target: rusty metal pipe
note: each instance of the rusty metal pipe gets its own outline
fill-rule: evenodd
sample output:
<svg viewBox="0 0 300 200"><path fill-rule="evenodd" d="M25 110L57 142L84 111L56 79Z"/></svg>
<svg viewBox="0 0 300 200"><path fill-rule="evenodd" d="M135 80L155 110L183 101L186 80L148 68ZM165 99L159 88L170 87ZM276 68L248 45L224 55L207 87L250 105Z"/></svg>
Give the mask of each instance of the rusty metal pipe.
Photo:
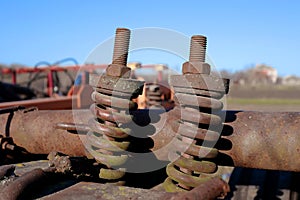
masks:
<svg viewBox="0 0 300 200"><path fill-rule="evenodd" d="M262 112L240 111L224 111L226 114L226 121L222 131L221 137L216 145L219 150L219 155L215 161L220 165L242 167L264 169L290 171L300 171L300 112ZM160 133L155 134L152 138L154 141L154 150L158 149L170 142L177 132L166 126ZM159 155L161 160L167 160L167 153L163 155ZM169 116L174 116L173 111L169 111Z"/></svg>
<svg viewBox="0 0 300 200"><path fill-rule="evenodd" d="M154 200L158 199L165 200L179 200L183 199L188 200L207 200L214 199L225 196L228 191L229 193L229 186L225 182L218 178L214 178L190 191L181 193L169 193L164 191L156 190L150 190L138 188L119 186L107 184L103 184L88 182L81 182L74 185L64 190L41 198L41 199L45 200L64 199L89 199L93 200L104 199L109 199L113 200L122 199L137 199Z"/></svg>
<svg viewBox="0 0 300 200"><path fill-rule="evenodd" d="M272 112L268 113L256 112L242 112L226 111L226 121L218 147L220 150L220 156L216 159L219 164L253 168L293 171L300 171L300 136L299 132L300 124L300 112ZM20 111L15 112L10 127L10 135L13 139L16 145L23 147L30 153L39 154L47 154L54 150L73 156L85 156L86 152L81 139L85 139L84 135L71 134L65 130L59 129L55 126L61 122L74 123L72 110L65 110L63 111L35 111L24 113ZM166 113L159 112L160 119L153 124L156 128L157 132L151 136L154 142L153 151L160 149L168 144L176 134L171 127L171 122L176 119L172 110ZM87 124L87 121L90 117L90 113L87 109L79 111L80 119L75 121L78 123ZM4 133L8 115L3 113L0 117L0 134ZM168 160L167 149L156 156L161 160ZM160 120L168 118L167 123L162 126ZM149 113L142 111L138 111L148 115Z"/></svg>
<svg viewBox="0 0 300 200"><path fill-rule="evenodd" d="M36 154L48 154L52 151L58 151L71 156L84 156L86 155L84 147L80 135L67 133L69 132L63 129L59 129L55 126L61 122L65 122L70 123L74 122L72 110L66 110L60 111L56 110L40 111L35 110L28 112L23 112L22 110L14 112L11 122L8 122L8 114L4 114L0 115L0 135L5 133L6 124L9 123L9 136L13 138L14 143L18 146L25 148L29 153ZM89 119L90 113L88 110L79 110L75 112L77 112L79 117L78 116L76 122L87 124L87 120Z"/></svg>
<svg viewBox="0 0 300 200"><path fill-rule="evenodd" d="M271 112L267 113L259 112L227 112L227 116L232 119L224 126L222 139L231 143L232 147L230 149L219 151L232 159L234 166L264 169L277 170L300 171L300 112L277 112L279 113Z"/></svg>
<svg viewBox="0 0 300 200"><path fill-rule="evenodd" d="M1 199L10 200L16 200L21 198L25 191L27 191L34 186L32 185L35 184L41 184L42 180L45 181L45 178L47 178L47 175L42 169L38 168L29 172L18 178L5 187L0 193L1 197Z"/></svg>

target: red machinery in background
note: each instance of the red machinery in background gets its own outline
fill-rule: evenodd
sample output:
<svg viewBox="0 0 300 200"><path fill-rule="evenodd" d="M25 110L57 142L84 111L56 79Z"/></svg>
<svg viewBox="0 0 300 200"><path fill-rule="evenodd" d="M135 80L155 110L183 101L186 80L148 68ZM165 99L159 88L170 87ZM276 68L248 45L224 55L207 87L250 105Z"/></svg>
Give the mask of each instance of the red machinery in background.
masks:
<svg viewBox="0 0 300 200"><path fill-rule="evenodd" d="M1 94L8 98L3 98L0 104L0 108L4 108L14 106L23 106L27 107L34 106L41 110L72 109L88 108L92 102L90 98L93 89L88 84L88 73L101 73L106 69L107 65L105 64L99 65L89 64L81 65L59 66L54 64L43 67L30 67L8 68L0 68L1 77L6 76L5 82L0 81L0 85L4 88L0 94L0 100L1 98ZM168 107L173 103L167 103L172 97L171 91L168 86L167 75L168 77L168 67L165 65L142 65L139 63L129 63L128 66L132 68L132 78L142 79L145 80L147 85L156 84L161 92L162 104ZM148 107L149 95L148 97L146 89L143 94L138 99L139 107L143 108ZM39 80L43 79L42 84L32 87L34 82ZM68 84L60 83L67 79L70 79ZM64 86L64 91L60 90L60 85ZM58 73L63 74L58 78ZM46 64L48 63L42 62L40 64Z"/></svg>
<svg viewBox="0 0 300 200"><path fill-rule="evenodd" d="M107 65L88 65L63 66L50 66L38 68L25 67L12 69L13 68L4 68L0 69L1 75L11 76L11 83L1 83L7 92L3 91L1 93L7 97L12 95L16 96L20 95L20 98L13 98L3 99L0 108L3 108L13 106L35 106L39 109L63 109L80 108L84 108L91 103L89 98L81 98L90 94L92 90L88 84L86 84L88 79L87 74L100 69L105 69ZM54 79L58 79L57 73L64 72L67 74L60 79L71 79L67 91L63 92L58 89ZM35 80L41 79L41 77L37 77L43 73L43 81L46 86L44 89L40 89L36 91L30 87ZM26 86L18 84L18 76L26 76ZM79 70L81 71L77 77L76 75ZM9 92L12 94L5 94ZM40 92L39 96L36 95ZM7 100L7 102L3 101Z"/></svg>

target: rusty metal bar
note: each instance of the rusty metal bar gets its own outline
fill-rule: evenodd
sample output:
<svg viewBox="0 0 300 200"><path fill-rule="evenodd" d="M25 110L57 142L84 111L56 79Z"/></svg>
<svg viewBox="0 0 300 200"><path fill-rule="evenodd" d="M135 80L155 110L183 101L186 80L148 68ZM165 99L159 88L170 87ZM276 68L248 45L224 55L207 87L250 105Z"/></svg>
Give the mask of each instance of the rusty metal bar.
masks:
<svg viewBox="0 0 300 200"><path fill-rule="evenodd" d="M227 120L223 130L222 136L217 145L220 153L217 159L218 163L222 165L232 165L242 167L283 170L290 171L300 171L300 136L299 132L300 124L300 112L272 112L268 113L256 112L242 112L227 111L226 115ZM16 111L10 125L10 137L12 137L16 145L23 147L30 153L39 154L47 154L54 150L73 156L85 156L86 153L83 145L81 139L85 139L84 135L71 134L66 130L57 128L57 124L63 122L70 123L74 123L72 110L65 110L63 111L34 111L25 113L21 111ZM152 150L159 160L168 160L168 150L167 148L157 153L157 151L168 144L176 134L172 129L172 123L176 118L172 110L166 113L159 112L159 120L152 124L156 128L157 132L151 136L154 142ZM80 119L75 122L82 124L87 124L91 114L88 110L78 111ZM4 134L8 115L3 113L0 117L0 134ZM162 122L163 119L167 119L167 124ZM143 112L148 115L149 113L142 111L137 112ZM143 117L138 118L143 119Z"/></svg>
<svg viewBox="0 0 300 200"><path fill-rule="evenodd" d="M61 122L74 122L72 110L66 110L60 111L56 110L46 111L38 111L36 110L28 112L24 112L21 110L14 113L13 117L9 125L9 136L12 137L15 144L26 149L29 153L38 154L48 154L53 151L58 151L71 156L84 156L86 155L84 146L80 138L82 136L75 134L69 134L68 131L57 128L56 125ZM89 119L91 114L88 110L78 110L77 113L80 118L76 119L79 124L81 119L83 124L87 124L87 120ZM2 114L0 117L0 134L4 134L8 118L8 114Z"/></svg>
<svg viewBox="0 0 300 200"><path fill-rule="evenodd" d="M21 198L25 191L26 191L33 187L33 184L40 184L45 181L45 178L47 178L47 174L41 169L37 168L27 173L20 177L19 177L8 185L0 192L1 198L1 199L10 200L16 200Z"/></svg>
<svg viewBox="0 0 300 200"><path fill-rule="evenodd" d="M216 160L219 165L254 168L274 170L293 171L300 171L300 116L300 112L262 112L240 111L226 111L226 122L223 129L221 138L216 145L220 152ZM173 125L171 116L174 116L172 109L169 114L168 124L160 132L151 137L154 141L154 146L153 150L159 149L169 143L176 134L176 132L169 127ZM156 156L163 161L168 159L167 155L169 150L165 148L165 151ZM165 116L161 116L161 118L165 118Z"/></svg>
<svg viewBox="0 0 300 200"><path fill-rule="evenodd" d="M234 166L264 169L277 170L300 171L300 112L282 112L277 113L271 112L267 113L259 112L227 112L228 117L230 117L232 122L228 122L224 128L223 135L224 142L231 142L232 147L230 149L221 151L223 154L230 156L233 162Z"/></svg>
<svg viewBox="0 0 300 200"><path fill-rule="evenodd" d="M218 178L214 178L203 184L188 192L180 193L168 193L163 191L155 190L148 190L144 189L119 186L108 184L103 184L87 182L81 182L66 189L62 191L46 196L40 199L48 200L55 199L88 199L106 199L114 200L123 199L137 199L154 200L158 199L167 200L171 199L174 200L184 199L195 200L212 200L229 192L229 186L225 182Z"/></svg>

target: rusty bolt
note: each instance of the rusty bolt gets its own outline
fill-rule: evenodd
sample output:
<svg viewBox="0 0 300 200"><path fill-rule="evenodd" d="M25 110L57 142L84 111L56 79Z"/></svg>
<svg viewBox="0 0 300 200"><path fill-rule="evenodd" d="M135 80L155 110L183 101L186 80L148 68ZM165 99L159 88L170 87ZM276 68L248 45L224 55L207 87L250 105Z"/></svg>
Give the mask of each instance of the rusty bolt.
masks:
<svg viewBox="0 0 300 200"><path fill-rule="evenodd" d="M0 147L2 150L6 150L7 149L13 151L15 148L15 144L14 146L13 139L10 137L4 137L0 135L0 143L1 147Z"/></svg>
<svg viewBox="0 0 300 200"><path fill-rule="evenodd" d="M192 35L190 46L190 52L189 61L192 62L205 62L205 57L207 41L206 37L201 35L194 35L193 37Z"/></svg>
<svg viewBox="0 0 300 200"><path fill-rule="evenodd" d="M206 45L207 43L206 37L201 35L195 35L191 37L190 50L189 61L184 63L182 69L183 74L210 74L210 65L206 63L205 62Z"/></svg>
<svg viewBox="0 0 300 200"><path fill-rule="evenodd" d="M182 70L183 74L210 74L210 70L211 68L209 64L208 63L200 62L185 62L182 67Z"/></svg>
<svg viewBox="0 0 300 200"><path fill-rule="evenodd" d="M107 75L117 77L129 78L130 76L131 69L128 67L116 64L111 64L107 67L106 71Z"/></svg>
<svg viewBox="0 0 300 200"><path fill-rule="evenodd" d="M127 64L128 50L129 46L130 34L130 30L125 28L117 28L115 38L113 57L113 59L112 64L109 65L106 70L107 75L116 77L120 77L129 78L131 69L126 66Z"/></svg>

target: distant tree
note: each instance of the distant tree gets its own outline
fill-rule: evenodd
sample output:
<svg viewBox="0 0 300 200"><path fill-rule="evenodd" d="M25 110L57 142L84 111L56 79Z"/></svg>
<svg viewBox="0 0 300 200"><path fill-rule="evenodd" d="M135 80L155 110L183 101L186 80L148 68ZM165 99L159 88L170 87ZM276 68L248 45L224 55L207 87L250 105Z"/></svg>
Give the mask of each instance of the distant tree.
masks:
<svg viewBox="0 0 300 200"><path fill-rule="evenodd" d="M233 75L233 74L226 70L222 70L221 69L220 74L223 78L227 78L231 79Z"/></svg>
<svg viewBox="0 0 300 200"><path fill-rule="evenodd" d="M22 68L27 66L17 63L12 63L9 67L13 69Z"/></svg>
<svg viewBox="0 0 300 200"><path fill-rule="evenodd" d="M4 68L8 68L8 66L6 64L0 63L0 69Z"/></svg>

